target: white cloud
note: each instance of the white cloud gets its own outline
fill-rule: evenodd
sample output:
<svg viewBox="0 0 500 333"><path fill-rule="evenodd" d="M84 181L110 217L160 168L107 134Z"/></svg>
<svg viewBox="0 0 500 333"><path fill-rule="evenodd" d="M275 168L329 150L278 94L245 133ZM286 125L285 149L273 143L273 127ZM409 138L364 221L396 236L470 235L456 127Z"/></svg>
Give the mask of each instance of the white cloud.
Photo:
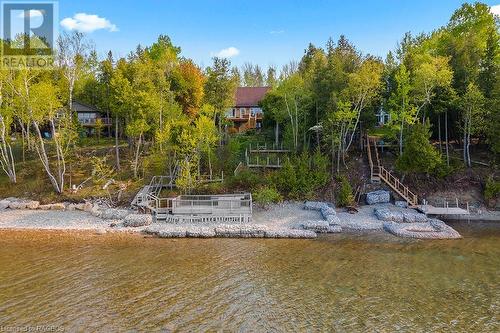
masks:
<svg viewBox="0 0 500 333"><path fill-rule="evenodd" d="M500 4L496 5L490 7L490 11L492 14L500 16Z"/></svg>
<svg viewBox="0 0 500 333"><path fill-rule="evenodd" d="M275 35L278 34L282 34L286 31L282 30L273 30L268 33Z"/></svg>
<svg viewBox="0 0 500 333"><path fill-rule="evenodd" d="M225 48L214 54L211 54L219 57L226 58L230 58L238 55L240 52L236 47L230 46L232 47Z"/></svg>
<svg viewBox="0 0 500 333"><path fill-rule="evenodd" d="M65 18L60 22L61 26L68 30L75 30L81 32L85 32L90 33L97 30L104 29L112 32L119 31L116 25L111 23L108 19L92 14L80 13L76 13L72 18L70 17Z"/></svg>
<svg viewBox="0 0 500 333"><path fill-rule="evenodd" d="M42 11L40 10L31 10L28 12L22 11L18 16L18 18L25 18L25 16L32 18L38 17L42 17L43 15ZM26 14L28 15L25 15Z"/></svg>

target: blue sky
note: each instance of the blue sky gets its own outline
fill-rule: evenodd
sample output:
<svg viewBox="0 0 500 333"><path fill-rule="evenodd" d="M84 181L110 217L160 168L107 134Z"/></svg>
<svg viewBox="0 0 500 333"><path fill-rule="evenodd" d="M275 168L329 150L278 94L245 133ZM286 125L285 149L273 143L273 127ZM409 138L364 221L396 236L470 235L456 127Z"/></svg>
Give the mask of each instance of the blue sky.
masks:
<svg viewBox="0 0 500 333"><path fill-rule="evenodd" d="M289 0L247 1L210 0L120 1L89 0L81 1L59 0L59 20L65 20L60 29L82 29L87 31L101 57L110 49L118 56L124 56L138 45L151 45L160 33L169 35L174 43L182 48L182 55L193 59L202 66L209 66L212 56L224 50L234 64L239 66L248 61L264 66L271 64L280 66L292 59L299 60L309 42L322 46L331 35L335 40L343 33L363 52L383 56L394 47L407 30L416 33L430 31L446 23L451 15L464 1L458 0L427 0L409 1L403 0L347 1L326 0L304 1ZM491 6L500 4L499 0L483 1ZM76 13L84 14L75 18Z"/></svg>

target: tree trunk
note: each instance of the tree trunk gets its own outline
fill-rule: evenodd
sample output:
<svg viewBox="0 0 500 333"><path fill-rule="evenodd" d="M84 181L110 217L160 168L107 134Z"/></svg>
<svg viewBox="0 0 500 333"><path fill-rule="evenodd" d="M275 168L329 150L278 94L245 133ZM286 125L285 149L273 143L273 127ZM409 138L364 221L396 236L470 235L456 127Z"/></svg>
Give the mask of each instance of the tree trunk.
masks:
<svg viewBox="0 0 500 333"><path fill-rule="evenodd" d="M442 152L442 146L441 129L441 117L439 112L438 114L438 134L439 146L439 150L441 154Z"/></svg>
<svg viewBox="0 0 500 333"><path fill-rule="evenodd" d="M399 139L399 155L401 156L403 152L403 132L404 126L404 122L402 119L401 123Z"/></svg>
<svg viewBox="0 0 500 333"><path fill-rule="evenodd" d="M62 190L59 185L56 179L52 173L49 162L42 135L37 122L33 120L33 127L34 127L38 137L39 143L39 145L36 145L36 149L43 166L48 176L50 181L57 193L61 194Z"/></svg>
<svg viewBox="0 0 500 333"><path fill-rule="evenodd" d="M138 140L135 154L134 165L134 178L137 178L138 163L140 151L140 149L142 138L142 134L140 134Z"/></svg>
<svg viewBox="0 0 500 333"><path fill-rule="evenodd" d="M449 160L449 147L448 130L448 111L446 111L445 116L445 143L447 162L447 166L449 166L450 165Z"/></svg>
<svg viewBox="0 0 500 333"><path fill-rule="evenodd" d="M343 132L343 125L342 125L339 137L338 149L337 156L337 174L341 173L340 172L340 161L341 153L343 149Z"/></svg>
<svg viewBox="0 0 500 333"><path fill-rule="evenodd" d="M463 158L464 164L468 165L467 164L467 143L466 145L467 137L468 119L468 115L466 115L464 120L463 137Z"/></svg>
<svg viewBox="0 0 500 333"><path fill-rule="evenodd" d="M21 127L22 143L22 158L23 164L25 161L25 131L23 123L22 123L20 119L19 122Z"/></svg>
<svg viewBox="0 0 500 333"><path fill-rule="evenodd" d="M1 138L0 153L1 157L0 164L2 168L9 178L10 182L15 184L17 181L15 168L15 164L12 152L11 145L7 142L6 137L6 128L4 120L2 116L0 116L1 131L1 135L0 140Z"/></svg>
<svg viewBox="0 0 500 333"><path fill-rule="evenodd" d="M278 121L276 121L275 128L275 141L276 149L278 149L279 143L279 125Z"/></svg>
<svg viewBox="0 0 500 333"><path fill-rule="evenodd" d="M116 165L117 171L120 171L121 167L120 166L119 145L118 135L119 129L119 121L118 117L115 117L115 149Z"/></svg>
<svg viewBox="0 0 500 333"><path fill-rule="evenodd" d="M472 124L472 109L469 114L468 126L467 131L467 165L470 169L471 165L470 148L471 124Z"/></svg>

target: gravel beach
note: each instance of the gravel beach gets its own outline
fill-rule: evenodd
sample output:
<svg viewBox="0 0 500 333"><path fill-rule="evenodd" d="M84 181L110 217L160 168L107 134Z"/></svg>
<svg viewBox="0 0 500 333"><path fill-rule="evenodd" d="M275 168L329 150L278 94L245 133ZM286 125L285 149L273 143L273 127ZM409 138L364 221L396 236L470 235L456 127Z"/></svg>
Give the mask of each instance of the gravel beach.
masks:
<svg viewBox="0 0 500 333"><path fill-rule="evenodd" d="M251 222L242 224L219 224L213 223L179 224L160 222L152 224L149 216L133 214L123 219L118 216L125 210L106 210L117 214L102 214L98 217L90 212L78 211L11 209L0 210L0 229L25 230L93 231L97 233L118 232L141 233L154 235L160 237L226 237L249 238L255 237L278 238L315 238L318 233L327 233L340 232L344 230L359 231L390 232L387 222L424 222L413 220L417 217L427 218L413 209L403 208L387 203L362 206L358 208L358 213L351 214L341 209L337 209L336 216L333 207L327 207L322 210L314 208L304 209L304 203L294 202L287 202L280 204L272 205L265 209L261 208L254 208ZM378 218L374 212L378 210L377 214L389 213L389 219ZM146 224L140 223L144 217L148 217L150 221ZM312 202L312 204L329 205L329 204Z"/></svg>
<svg viewBox="0 0 500 333"><path fill-rule="evenodd" d="M18 209L2 209L0 213L0 229L36 230L94 231L100 233L111 232L156 233L151 231L164 231L164 235L173 230L186 230L193 235L195 230L219 227L218 225L209 223L192 225L187 224L177 225L162 223L155 223L150 226L125 227L122 220L104 219L83 211L32 210ZM278 238L285 238L287 232L294 238L300 236L297 232L302 222L310 220L321 220L321 215L317 211L304 210L301 203L284 203L278 205L274 205L266 209L258 208L254 209L252 222L243 225L248 229L267 231L270 238L273 234ZM303 229L305 238L313 238L314 234ZM237 226L225 225L231 233Z"/></svg>

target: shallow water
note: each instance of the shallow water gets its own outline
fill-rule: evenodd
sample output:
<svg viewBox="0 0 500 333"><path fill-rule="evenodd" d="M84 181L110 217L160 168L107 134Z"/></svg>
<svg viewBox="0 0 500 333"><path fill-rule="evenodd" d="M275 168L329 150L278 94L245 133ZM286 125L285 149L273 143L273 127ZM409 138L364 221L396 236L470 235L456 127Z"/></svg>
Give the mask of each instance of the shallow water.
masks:
<svg viewBox="0 0 500 333"><path fill-rule="evenodd" d="M466 224L453 225L466 237L462 240L444 241L411 241L398 239L386 234L344 234L322 237L314 240L227 239L157 239L126 235L102 235L49 232L0 232L0 328L41 326L69 331L125 331L135 329L143 331L204 331L208 330L249 331L471 331L499 332L500 289L500 224L477 224L472 228Z"/></svg>

